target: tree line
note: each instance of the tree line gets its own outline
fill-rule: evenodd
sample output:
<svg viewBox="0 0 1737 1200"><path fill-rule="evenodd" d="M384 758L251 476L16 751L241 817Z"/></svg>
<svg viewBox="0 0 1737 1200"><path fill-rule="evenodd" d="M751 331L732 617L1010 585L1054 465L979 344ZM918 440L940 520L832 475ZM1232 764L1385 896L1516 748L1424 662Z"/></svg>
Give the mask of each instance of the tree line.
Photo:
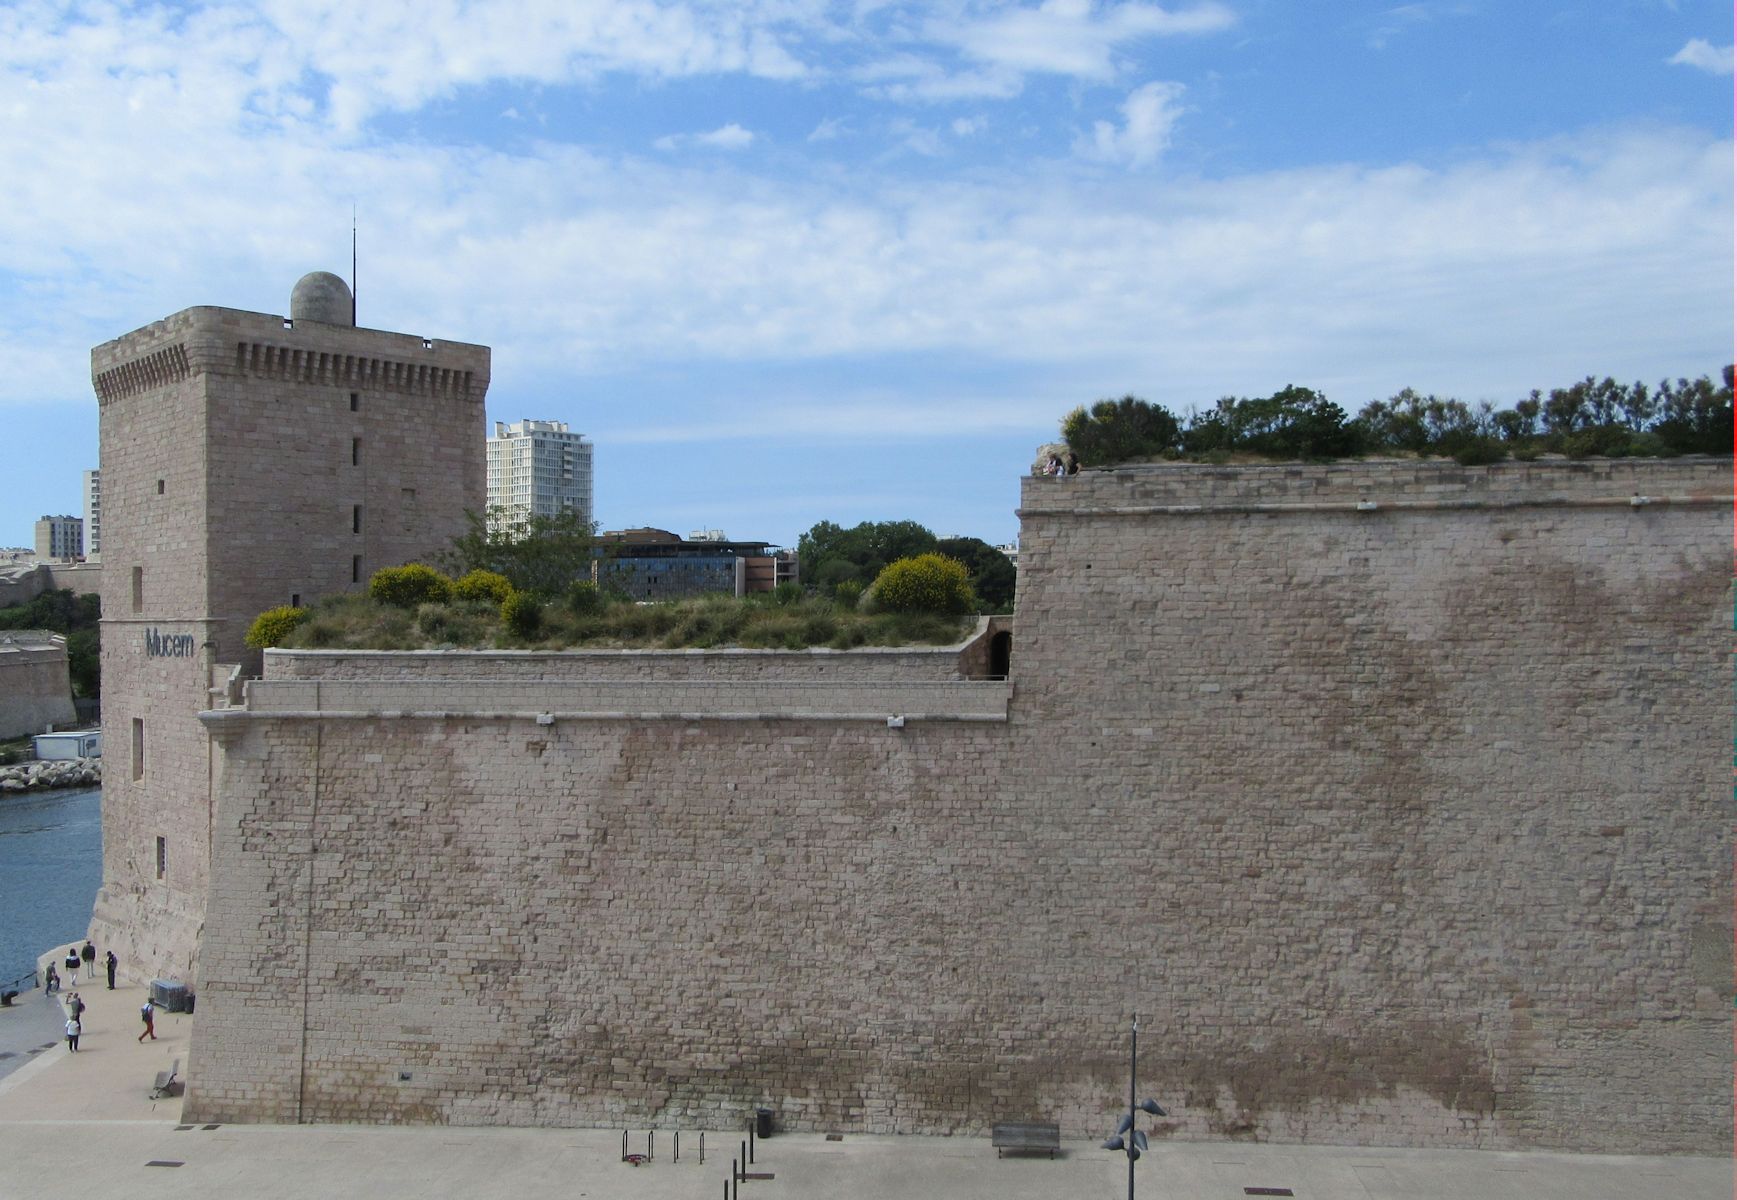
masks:
<svg viewBox="0 0 1737 1200"><path fill-rule="evenodd" d="M980 539L971 537L941 538L914 520L863 522L849 529L829 521L821 521L799 537L800 575L806 587L846 604L852 604L894 563L936 553L963 565L978 608L992 612L1012 611L1016 568L1004 553Z"/></svg>
<svg viewBox="0 0 1737 1200"><path fill-rule="evenodd" d="M68 588L43 592L29 601L0 609L0 630L41 629L66 636L70 681L76 698L100 697L100 597L94 593L78 595Z"/></svg>
<svg viewBox="0 0 1737 1200"><path fill-rule="evenodd" d="M1227 461L1233 453L1309 461L1392 453L1450 457L1467 465L1536 458L1546 453L1610 457L1732 453L1733 440L1733 367L1727 365L1718 384L1710 378L1663 380L1655 388L1590 377L1547 392L1535 389L1508 408L1422 394L1410 388L1367 405L1353 418L1319 391L1291 384L1266 398L1223 397L1211 408L1179 418L1161 406L1130 395L1076 408L1063 419L1060 433L1082 465L1094 466L1150 458Z"/></svg>

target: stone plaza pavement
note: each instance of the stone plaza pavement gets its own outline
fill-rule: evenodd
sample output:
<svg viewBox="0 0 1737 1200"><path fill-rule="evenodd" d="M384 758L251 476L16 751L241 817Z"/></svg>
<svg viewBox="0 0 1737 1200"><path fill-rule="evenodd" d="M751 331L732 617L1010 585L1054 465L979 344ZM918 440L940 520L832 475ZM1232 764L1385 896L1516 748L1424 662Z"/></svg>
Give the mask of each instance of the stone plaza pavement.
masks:
<svg viewBox="0 0 1737 1200"><path fill-rule="evenodd" d="M180 1098L149 1099L154 1074L179 1058L184 1071L194 1016L160 1014L157 1042L137 1043L144 989L135 983L110 992L100 986L78 989L89 1007L79 1054L69 1054L61 1041L42 1049L50 1000L33 991L0 1013L0 1048L25 1061L0 1079L0 1196L62 1195L133 1200L287 1200L539 1197L597 1200L683 1200L725 1196L742 1132L708 1132L705 1163L698 1161L698 1131L683 1132L680 1161L672 1161L669 1130L657 1133L654 1162L636 1168L620 1161L622 1131L424 1127L180 1125ZM1724 1159L1315 1147L1227 1142L1159 1144L1136 1167L1137 1196L1159 1200L1240 1200L1255 1189L1321 1200L1725 1200L1733 1196L1733 1162ZM1060 1157L997 1157L986 1137L857 1137L831 1143L818 1135L780 1135L759 1144L753 1169L774 1178L740 1182L739 1194L752 1200L1052 1200L1114 1200L1127 1194L1126 1159L1087 1142L1067 1142ZM632 1130L630 1150L645 1152L646 1129Z"/></svg>

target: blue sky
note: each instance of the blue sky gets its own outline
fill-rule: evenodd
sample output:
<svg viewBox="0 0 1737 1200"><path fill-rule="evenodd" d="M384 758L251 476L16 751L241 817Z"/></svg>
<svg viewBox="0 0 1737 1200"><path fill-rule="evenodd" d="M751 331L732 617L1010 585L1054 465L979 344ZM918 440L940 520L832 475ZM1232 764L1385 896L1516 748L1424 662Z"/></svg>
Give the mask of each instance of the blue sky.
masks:
<svg viewBox="0 0 1737 1200"><path fill-rule="evenodd" d="M901 3L432 0L416 5L300 0L206 4L9 2L0 12L0 438L0 545L28 545L37 515L80 511L79 475L98 455L89 347L192 304L285 312L294 279L313 268L348 272L351 205L360 215L362 324L493 346L490 419L563 419L597 444L597 516L607 528L644 524L791 544L814 522L916 518L938 532L1012 540L1019 476L1071 406L1129 391L1181 411L1294 383L1321 389L1350 411L1406 387L1501 403L1590 374L1645 380L1715 372L1732 357L1732 8L1700 0L1414 3Z"/></svg>

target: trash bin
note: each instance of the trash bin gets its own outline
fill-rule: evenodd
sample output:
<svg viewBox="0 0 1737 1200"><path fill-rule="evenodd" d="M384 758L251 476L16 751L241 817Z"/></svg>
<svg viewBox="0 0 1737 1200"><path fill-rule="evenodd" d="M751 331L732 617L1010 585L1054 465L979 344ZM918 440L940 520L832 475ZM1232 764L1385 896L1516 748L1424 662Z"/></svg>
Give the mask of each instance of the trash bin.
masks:
<svg viewBox="0 0 1737 1200"><path fill-rule="evenodd" d="M755 1131L757 1139L765 1139L771 1136L772 1126L773 1110L766 1108L757 1108L755 1114L756 1126Z"/></svg>

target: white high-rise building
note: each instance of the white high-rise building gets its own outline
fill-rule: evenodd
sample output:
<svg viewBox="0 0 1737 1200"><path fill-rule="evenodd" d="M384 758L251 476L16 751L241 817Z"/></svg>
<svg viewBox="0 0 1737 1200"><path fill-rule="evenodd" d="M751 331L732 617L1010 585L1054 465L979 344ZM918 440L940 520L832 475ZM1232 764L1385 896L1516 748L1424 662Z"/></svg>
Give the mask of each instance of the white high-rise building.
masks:
<svg viewBox="0 0 1737 1200"><path fill-rule="evenodd" d="M84 491L84 520L85 554L88 561L100 558L101 542L101 469L83 471Z"/></svg>
<svg viewBox="0 0 1737 1200"><path fill-rule="evenodd" d="M45 515L35 523L35 551L38 561L72 561L83 557L83 522L81 518L68 515Z"/></svg>
<svg viewBox="0 0 1737 1200"><path fill-rule="evenodd" d="M593 446L581 434L570 432L565 422L528 419L513 423L495 422L495 435L487 439L487 500L491 527L543 516L573 513L589 523L593 512Z"/></svg>

